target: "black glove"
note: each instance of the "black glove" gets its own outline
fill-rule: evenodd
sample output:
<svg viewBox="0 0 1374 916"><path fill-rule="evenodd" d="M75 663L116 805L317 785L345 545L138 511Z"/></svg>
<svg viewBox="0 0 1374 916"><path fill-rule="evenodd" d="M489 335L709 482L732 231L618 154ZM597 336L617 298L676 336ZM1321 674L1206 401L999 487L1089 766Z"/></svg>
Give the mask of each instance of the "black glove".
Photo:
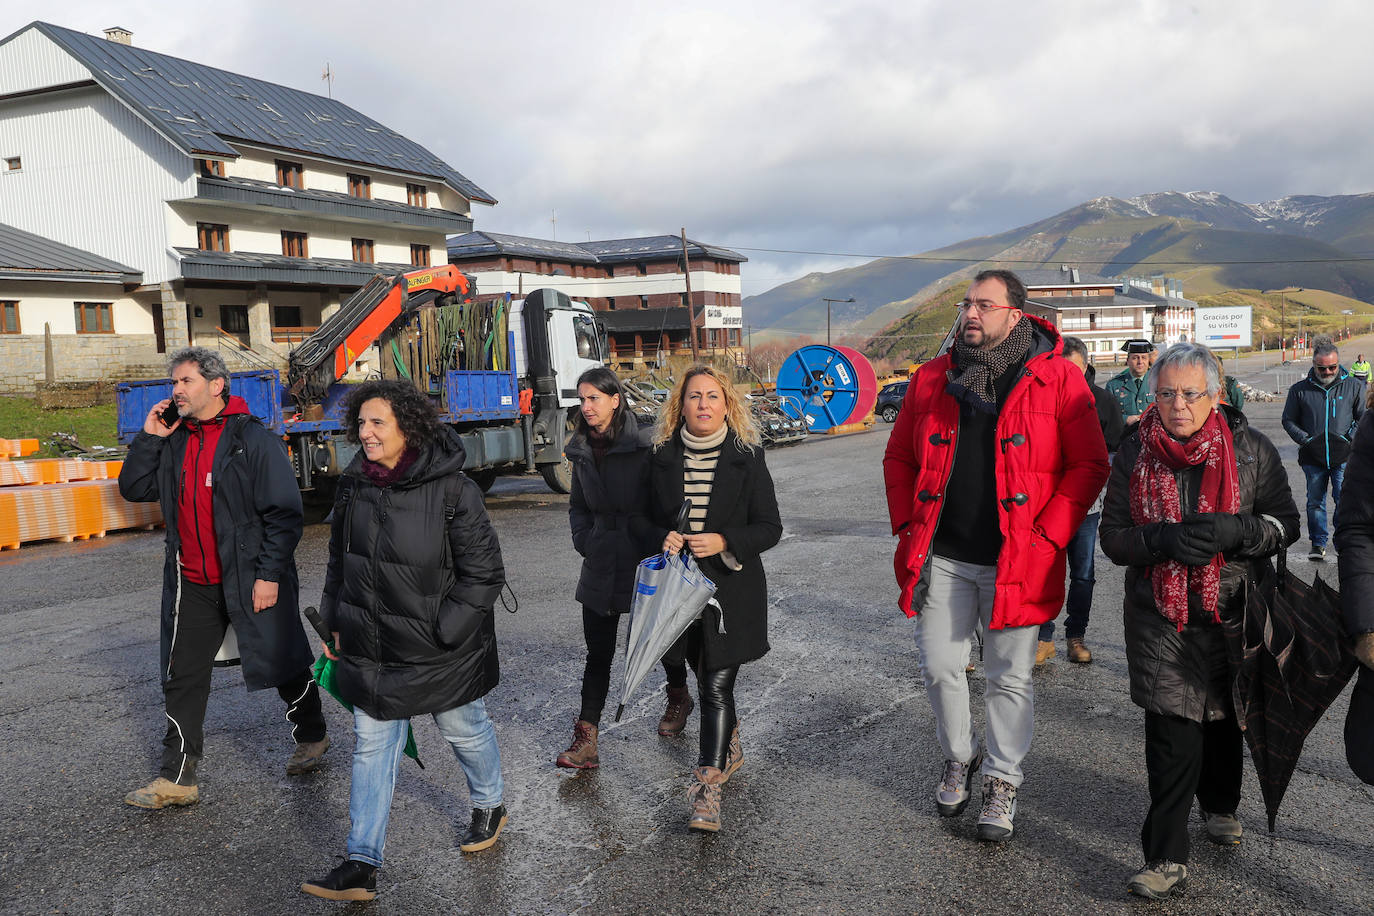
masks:
<svg viewBox="0 0 1374 916"><path fill-rule="evenodd" d="M1217 552L1225 552L1237 549L1243 545L1246 533L1246 525L1244 519L1238 515L1221 512L1204 514L1184 523L1194 529L1201 542L1214 544Z"/></svg>
<svg viewBox="0 0 1374 916"><path fill-rule="evenodd" d="M1147 544L1153 552L1182 563L1187 566L1204 566L1220 551L1215 546L1215 537L1210 529L1204 530L1189 523L1160 523L1147 538Z"/></svg>

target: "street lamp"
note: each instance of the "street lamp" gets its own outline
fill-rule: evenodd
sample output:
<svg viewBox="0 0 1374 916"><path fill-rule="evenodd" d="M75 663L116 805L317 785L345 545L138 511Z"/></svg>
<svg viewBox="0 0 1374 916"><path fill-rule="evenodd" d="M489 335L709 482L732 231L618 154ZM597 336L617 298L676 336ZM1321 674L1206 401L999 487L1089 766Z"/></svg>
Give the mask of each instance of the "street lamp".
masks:
<svg viewBox="0 0 1374 916"><path fill-rule="evenodd" d="M855 298L851 296L845 299L822 297L826 304L827 310L827 334L826 345L831 346L831 303L851 303L855 302Z"/></svg>

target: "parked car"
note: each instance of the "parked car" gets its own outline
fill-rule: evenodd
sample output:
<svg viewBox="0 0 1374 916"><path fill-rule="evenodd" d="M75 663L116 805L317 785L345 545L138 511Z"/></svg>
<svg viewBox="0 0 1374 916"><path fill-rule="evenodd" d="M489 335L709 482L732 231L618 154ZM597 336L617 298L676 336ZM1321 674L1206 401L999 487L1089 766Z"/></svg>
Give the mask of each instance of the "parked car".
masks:
<svg viewBox="0 0 1374 916"><path fill-rule="evenodd" d="M886 385L879 392L874 411L886 422L895 422L910 381L904 380Z"/></svg>

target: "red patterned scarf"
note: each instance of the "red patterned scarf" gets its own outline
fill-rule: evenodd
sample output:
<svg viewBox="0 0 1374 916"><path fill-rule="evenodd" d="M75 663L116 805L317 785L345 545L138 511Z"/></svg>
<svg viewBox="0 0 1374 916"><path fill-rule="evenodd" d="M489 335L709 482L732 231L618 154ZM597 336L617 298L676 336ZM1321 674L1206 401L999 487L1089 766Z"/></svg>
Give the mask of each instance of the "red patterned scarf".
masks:
<svg viewBox="0 0 1374 916"><path fill-rule="evenodd" d="M1130 504L1132 516L1137 526L1156 522L1177 523L1184 519L1174 472L1188 467L1203 465L1196 513L1237 512L1239 507L1238 473L1232 434L1219 409L1213 411L1204 424L1186 441L1176 440L1167 433L1155 405L1149 406L1138 425L1142 447L1131 476ZM1188 593L1197 591L1204 609L1219 621L1218 604L1220 569L1224 561L1219 553L1206 566L1188 567L1173 559L1149 567L1154 595L1160 612L1181 630L1188 620Z"/></svg>

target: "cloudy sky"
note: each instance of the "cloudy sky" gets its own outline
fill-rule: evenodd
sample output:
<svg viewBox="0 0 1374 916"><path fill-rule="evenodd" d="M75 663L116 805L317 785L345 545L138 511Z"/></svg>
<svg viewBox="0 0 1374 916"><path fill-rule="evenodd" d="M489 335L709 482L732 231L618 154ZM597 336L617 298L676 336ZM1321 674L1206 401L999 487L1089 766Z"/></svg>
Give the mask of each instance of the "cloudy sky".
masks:
<svg viewBox="0 0 1374 916"><path fill-rule="evenodd" d="M333 95L430 148L501 201L475 210L476 228L568 240L686 232L746 253L745 295L757 293L812 270L834 270L879 255L909 254L1028 223L1092 198L1172 190L1214 190L1251 204L1288 195L1361 193L1374 190L1374 97L1374 4L1341 0L1041 0L861 0L698 0L694 3L413 0L202 4L68 0L48 13L50 22L97 34L112 24L132 29L136 45L322 94L325 63L334 71ZM29 21L7 12L0 35Z"/></svg>

